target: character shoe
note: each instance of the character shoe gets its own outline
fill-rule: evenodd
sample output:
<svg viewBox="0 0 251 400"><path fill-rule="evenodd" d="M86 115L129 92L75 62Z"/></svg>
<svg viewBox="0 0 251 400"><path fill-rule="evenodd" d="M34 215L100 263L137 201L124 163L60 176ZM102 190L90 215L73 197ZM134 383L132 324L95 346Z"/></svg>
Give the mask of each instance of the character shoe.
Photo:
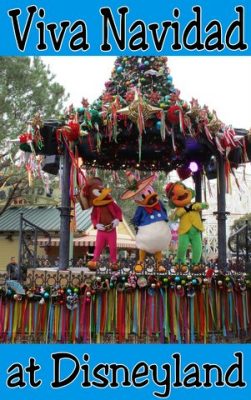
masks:
<svg viewBox="0 0 251 400"><path fill-rule="evenodd" d="M142 263L138 262L134 268L135 273L141 273L143 271L144 267Z"/></svg>
<svg viewBox="0 0 251 400"><path fill-rule="evenodd" d="M157 265L157 272L161 273L165 273L166 271L166 269L163 265L159 264L161 265Z"/></svg>
<svg viewBox="0 0 251 400"><path fill-rule="evenodd" d="M186 266L185 264L181 266L181 271L182 273L186 273L188 270L187 264Z"/></svg>
<svg viewBox="0 0 251 400"><path fill-rule="evenodd" d="M87 267L88 267L90 271L96 271L98 267L98 262L93 260L92 260L87 263Z"/></svg>
<svg viewBox="0 0 251 400"><path fill-rule="evenodd" d="M192 272L195 273L199 273L200 271L200 265L196 264L195 263L192 267Z"/></svg>
<svg viewBox="0 0 251 400"><path fill-rule="evenodd" d="M186 264L176 264L174 268L176 273L186 273L188 270L188 268Z"/></svg>
<svg viewBox="0 0 251 400"><path fill-rule="evenodd" d="M111 263L111 267L112 271L116 271L115 272L119 270L119 266L117 262L113 262L115 263Z"/></svg>

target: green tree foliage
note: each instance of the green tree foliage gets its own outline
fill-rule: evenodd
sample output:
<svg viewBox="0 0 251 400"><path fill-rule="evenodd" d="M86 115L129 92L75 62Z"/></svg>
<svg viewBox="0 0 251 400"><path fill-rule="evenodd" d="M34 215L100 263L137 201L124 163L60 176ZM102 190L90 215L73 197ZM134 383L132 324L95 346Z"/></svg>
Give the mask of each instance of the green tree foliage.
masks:
<svg viewBox="0 0 251 400"><path fill-rule="evenodd" d="M62 111L63 103L66 99L65 90L61 85L54 81L54 76L49 69L42 61L39 57L29 58L31 57L0 57L0 143L5 137L15 138L24 131L28 120L33 117L36 112L40 112L43 119L56 116Z"/></svg>
<svg viewBox="0 0 251 400"><path fill-rule="evenodd" d="M247 220L250 227L251 225L251 213L247 213L249 214L246 214L240 218L236 219L233 224L231 228L231 232L233 233L237 231L239 229L245 225L245 224Z"/></svg>
<svg viewBox="0 0 251 400"><path fill-rule="evenodd" d="M251 213L249 213L234 221L234 222L231 228L231 234L238 233L239 252L243 254L245 254L246 250L246 246L248 245L248 251L250 254L251 250ZM234 250L236 249L237 241L237 235L234 235L230 240L230 244L232 249ZM248 222L248 225L246 225L246 222Z"/></svg>

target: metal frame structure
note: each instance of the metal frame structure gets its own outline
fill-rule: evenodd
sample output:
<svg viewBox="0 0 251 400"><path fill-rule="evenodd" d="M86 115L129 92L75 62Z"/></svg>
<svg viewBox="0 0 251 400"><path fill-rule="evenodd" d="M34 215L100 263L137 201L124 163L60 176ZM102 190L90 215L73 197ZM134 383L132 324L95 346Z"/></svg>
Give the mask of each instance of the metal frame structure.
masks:
<svg viewBox="0 0 251 400"><path fill-rule="evenodd" d="M27 269L25 268L31 267L35 268L38 266L37 257L37 242L39 233L47 237L48 239L48 245L50 244L51 238L50 234L45 230L36 225L24 218L23 213L20 213L20 224L19 243L18 264L19 268L18 275L18 279L21 280L22 269Z"/></svg>

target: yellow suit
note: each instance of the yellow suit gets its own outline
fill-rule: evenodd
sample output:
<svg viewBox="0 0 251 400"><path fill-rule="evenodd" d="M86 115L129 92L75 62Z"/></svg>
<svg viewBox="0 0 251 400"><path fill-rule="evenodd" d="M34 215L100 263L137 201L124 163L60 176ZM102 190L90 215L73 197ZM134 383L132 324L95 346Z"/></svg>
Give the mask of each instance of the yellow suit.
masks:
<svg viewBox="0 0 251 400"><path fill-rule="evenodd" d="M201 233L204 229L199 210L200 211L208 206L204 203L195 203L188 208L180 207L176 208L173 215L174 218L180 218L179 233L179 241L177 255L177 262L185 264L186 260L186 253L189 243L191 243L192 249L192 263L196 264L200 261L201 257L202 246L201 239Z"/></svg>
<svg viewBox="0 0 251 400"><path fill-rule="evenodd" d="M180 218L180 221L178 233L180 234L184 234L188 232L191 228L192 226L202 232L204 228L199 211L203 209L201 203L194 203L192 207L192 210L188 212L182 207L177 208L174 212L174 217Z"/></svg>

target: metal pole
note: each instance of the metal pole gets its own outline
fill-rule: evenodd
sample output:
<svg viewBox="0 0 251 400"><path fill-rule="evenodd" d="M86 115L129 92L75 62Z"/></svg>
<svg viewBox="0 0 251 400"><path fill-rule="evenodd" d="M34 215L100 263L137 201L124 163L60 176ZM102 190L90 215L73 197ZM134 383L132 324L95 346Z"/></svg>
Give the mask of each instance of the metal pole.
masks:
<svg viewBox="0 0 251 400"><path fill-rule="evenodd" d="M195 201L197 202L201 202L202 200L202 186L201 173L202 172L198 171L194 173L193 177L195 184Z"/></svg>
<svg viewBox="0 0 251 400"><path fill-rule="evenodd" d="M226 265L227 257L226 229L226 221L227 217L226 206L226 191L225 168L225 161L221 155L219 155L217 161L217 167L218 171L217 176L217 212L216 212L218 223L218 261L219 269L224 269Z"/></svg>
<svg viewBox="0 0 251 400"><path fill-rule="evenodd" d="M249 250L248 235L249 228L248 224L248 220L246 220L245 236L245 240L246 254L246 267L247 269L247 265L249 261Z"/></svg>
<svg viewBox="0 0 251 400"><path fill-rule="evenodd" d="M34 249L33 264L33 268L36 268L37 266L37 243L38 235L37 228L35 228L34 241Z"/></svg>
<svg viewBox="0 0 251 400"><path fill-rule="evenodd" d="M20 281L21 277L21 273L22 255L22 251L23 233L23 214L21 211L20 215L20 219L19 236L19 245L18 262L18 281Z"/></svg>
<svg viewBox="0 0 251 400"><path fill-rule="evenodd" d="M71 163L69 154L66 148L62 156L62 161L63 169L61 177L61 207L59 207L60 213L60 236L59 259L59 270L66 270L69 266L69 253L70 231L70 209L71 211L70 202L70 171Z"/></svg>
<svg viewBox="0 0 251 400"><path fill-rule="evenodd" d="M202 185L201 172L199 169L198 171L194 173L193 177L195 185L195 201L201 203L202 201ZM202 248L204 253L204 245ZM200 215L202 215L202 212L200 212ZM203 256L203 252L202 254L202 258L204 258ZM202 231L201 233L201 238L202 236Z"/></svg>

